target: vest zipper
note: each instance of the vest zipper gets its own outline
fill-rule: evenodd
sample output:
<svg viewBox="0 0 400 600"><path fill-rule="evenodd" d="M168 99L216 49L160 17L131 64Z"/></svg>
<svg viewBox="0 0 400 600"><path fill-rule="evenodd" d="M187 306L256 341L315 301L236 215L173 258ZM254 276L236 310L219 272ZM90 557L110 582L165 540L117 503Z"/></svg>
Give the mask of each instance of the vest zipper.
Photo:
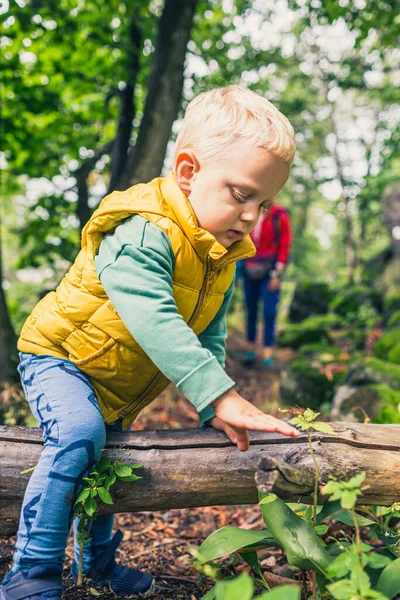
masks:
<svg viewBox="0 0 400 600"><path fill-rule="evenodd" d="M119 413L119 418L124 418L132 409L132 404L137 404L137 408L139 411L146 406L144 402L155 388L163 376L163 373L159 371L150 381L148 385L138 397L124 410ZM210 268L210 259L208 256L206 264L206 270L202 285L196 305L192 314L187 323L189 327L196 319L202 307L204 298L212 279L213 273Z"/></svg>

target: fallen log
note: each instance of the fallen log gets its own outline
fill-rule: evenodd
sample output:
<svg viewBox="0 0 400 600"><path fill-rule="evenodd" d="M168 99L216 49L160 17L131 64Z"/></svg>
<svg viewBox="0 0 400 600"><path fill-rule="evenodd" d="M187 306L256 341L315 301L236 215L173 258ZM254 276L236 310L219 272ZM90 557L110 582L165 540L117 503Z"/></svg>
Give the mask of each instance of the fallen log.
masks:
<svg viewBox="0 0 400 600"><path fill-rule="evenodd" d="M305 433L298 440L275 433L251 432L251 447L246 453L240 453L221 431L210 429L139 431L110 434L104 456L127 463L144 463L140 480L133 483L116 483L111 490L115 505L102 507L102 512L130 512L206 506L257 503L257 491L255 476L261 459L268 459L261 463L263 471L257 475L257 484L276 493L285 500L311 502L314 469ZM312 433L313 448L320 467L320 484L326 483L330 474L339 478L348 478L361 471L366 471L366 488L358 503L389 506L400 499L400 425L385 425L332 423L335 434ZM8 537L16 531L23 494L31 473L20 474L37 463L42 447L41 430L34 428L0 426L0 538Z"/></svg>

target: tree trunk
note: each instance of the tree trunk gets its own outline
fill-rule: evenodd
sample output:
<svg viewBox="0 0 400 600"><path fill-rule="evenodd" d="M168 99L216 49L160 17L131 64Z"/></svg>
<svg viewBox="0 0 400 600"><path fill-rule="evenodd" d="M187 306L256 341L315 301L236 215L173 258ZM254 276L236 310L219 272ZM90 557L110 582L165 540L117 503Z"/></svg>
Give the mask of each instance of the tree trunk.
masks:
<svg viewBox="0 0 400 600"><path fill-rule="evenodd" d="M18 380L18 376L16 368L18 362L17 358L16 337L9 315L3 284L2 249L2 220L0 215L0 390L4 383L9 384L13 384Z"/></svg>
<svg viewBox="0 0 400 600"><path fill-rule="evenodd" d="M239 452L221 431L210 428L180 430L116 433L110 435L103 455L127 463L143 463L142 478L134 483L118 482L110 489L115 505L102 505L100 512L130 512L206 506L257 503L255 476L261 459L269 458L270 463L262 462L263 474L257 473L257 486L267 486L285 500L311 502L314 470L306 434L296 439L273 433L251 432L251 447L246 453ZM335 434L313 433L313 448L320 467L320 484L326 483L330 474L342 479L366 471L365 488L359 502L365 504L390 505L400 499L400 479L397 474L400 461L400 425L387 425L332 423ZM0 538L15 534L24 491L31 473L21 475L21 471L35 465L42 449L41 434L39 429L2 426L0 430Z"/></svg>
<svg viewBox="0 0 400 600"><path fill-rule="evenodd" d="M184 62L197 0L165 0L164 9L159 21L158 31L144 112L136 144L130 153L123 173L117 187L122 190L139 182L147 182L158 176L161 171L172 126L178 112L182 91Z"/></svg>
<svg viewBox="0 0 400 600"><path fill-rule="evenodd" d="M139 21L139 5L135 5L129 30L129 47L127 51L128 64L126 88L121 91L120 104L120 112L115 142L113 147L111 167L111 176L108 191L109 193L116 189L117 184L124 170L128 156L129 145L132 129L132 124L135 114L134 91L139 71L139 62L142 44L142 34L141 29L137 24Z"/></svg>

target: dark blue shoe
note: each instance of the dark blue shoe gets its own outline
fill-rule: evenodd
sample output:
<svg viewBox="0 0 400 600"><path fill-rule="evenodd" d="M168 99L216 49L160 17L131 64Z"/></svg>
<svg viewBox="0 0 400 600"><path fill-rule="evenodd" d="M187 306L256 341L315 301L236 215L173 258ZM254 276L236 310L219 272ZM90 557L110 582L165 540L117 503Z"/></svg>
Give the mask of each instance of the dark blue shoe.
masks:
<svg viewBox="0 0 400 600"><path fill-rule="evenodd" d="M92 585L96 587L105 587L111 590L118 596L122 596L126 595L144 597L148 596L153 591L154 585L154 580L151 575L137 569L132 569L116 563L115 558L115 552L122 539L122 532L118 530L106 548L96 561L95 565L84 575L92 580ZM77 579L77 566L75 561L72 568L72 577Z"/></svg>
<svg viewBox="0 0 400 600"><path fill-rule="evenodd" d="M0 588L0 600L22 600L26 599L33 600L48 600L49 597L53 600L61 600L61 594L63 587L61 576L62 572L61 566L53 565L38 565L31 568L26 572L20 571L11 576L6 575Z"/></svg>

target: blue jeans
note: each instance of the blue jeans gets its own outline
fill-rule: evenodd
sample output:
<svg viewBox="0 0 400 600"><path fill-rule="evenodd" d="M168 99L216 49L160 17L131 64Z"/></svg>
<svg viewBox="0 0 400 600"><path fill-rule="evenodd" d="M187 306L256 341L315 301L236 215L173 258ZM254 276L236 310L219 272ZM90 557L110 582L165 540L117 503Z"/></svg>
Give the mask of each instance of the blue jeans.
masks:
<svg viewBox="0 0 400 600"><path fill-rule="evenodd" d="M20 570L24 571L37 564L53 564L62 565L68 536L73 517L74 503L82 485L82 478L89 474L100 457L106 442L106 430L112 427L105 425L92 385L88 377L69 361L44 355L34 355L20 353L19 371L23 388L33 414L43 432L44 448L28 484L23 501L15 553L10 575ZM93 524L91 541L85 546L83 568L84 572L88 571L97 557L111 539L113 515L100 515ZM79 548L75 540L75 561L79 555ZM111 429L121 430L121 423ZM76 535L77 523L75 519L74 526Z"/></svg>
<svg viewBox="0 0 400 600"><path fill-rule="evenodd" d="M246 308L246 333L248 342L255 342L257 334L257 327L258 307L260 298L262 299L263 307L264 335L264 346L269 347L273 346L275 338L275 323L280 294L280 291L272 292L268 291L268 286L270 278L269 276L260 281L252 281L244 272L243 276L244 284L244 289Z"/></svg>

